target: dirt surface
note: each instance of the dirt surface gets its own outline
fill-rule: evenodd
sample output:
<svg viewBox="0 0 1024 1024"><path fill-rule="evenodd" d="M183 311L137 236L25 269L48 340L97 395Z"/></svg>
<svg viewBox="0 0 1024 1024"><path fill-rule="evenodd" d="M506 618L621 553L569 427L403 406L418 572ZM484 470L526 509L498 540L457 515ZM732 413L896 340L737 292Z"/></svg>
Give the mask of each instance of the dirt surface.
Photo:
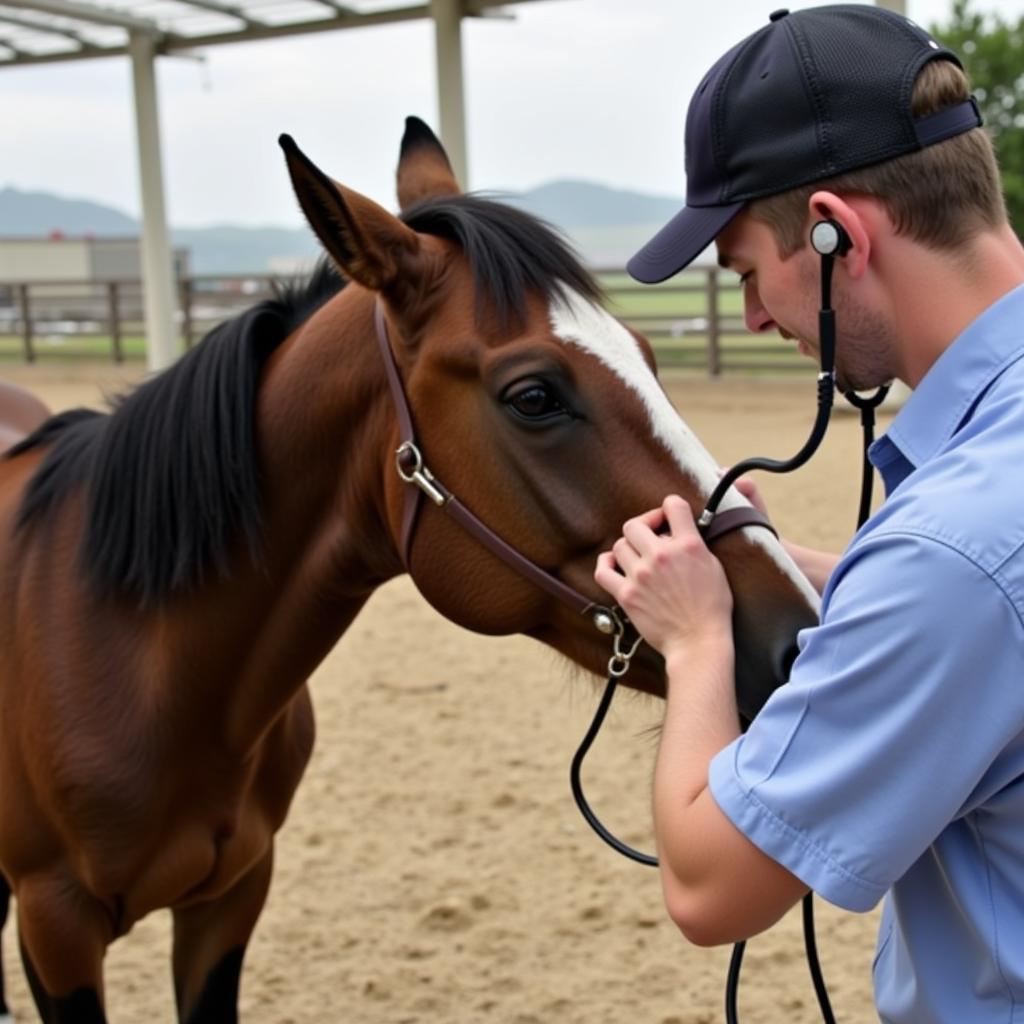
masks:
<svg viewBox="0 0 1024 1024"><path fill-rule="evenodd" d="M571 803L568 763L595 707L597 688L551 653L526 639L477 637L442 620L403 578L381 589L312 679L319 728L316 753L279 840L273 891L248 952L242 992L242 1019L248 1024L706 1024L721 1021L728 951L689 947L664 915L656 871L620 859L591 834ZM811 375L794 379L669 377L665 383L679 410L724 464L755 453L786 458L802 444L813 418L814 382ZM783 533L810 544L839 548L851 534L859 488L859 429L855 415L840 411L824 446L811 464L789 479L761 477L774 519ZM650 850L649 786L661 706L654 700L621 694L584 770L588 796L609 825L633 844ZM799 911L747 946L739 1009L744 1024L793 1024L820 1020L803 954ZM112 1023L173 1021L169 959L169 914L157 914L111 948L107 964L107 1000ZM816 902L822 962L837 1016L843 1022L874 1020L869 979L877 917L844 914ZM97 402L101 392L120 389L133 373L104 367L58 368L6 367L0 373L32 388L55 409ZM9 928L2 954L15 1021L35 1021Z"/></svg>

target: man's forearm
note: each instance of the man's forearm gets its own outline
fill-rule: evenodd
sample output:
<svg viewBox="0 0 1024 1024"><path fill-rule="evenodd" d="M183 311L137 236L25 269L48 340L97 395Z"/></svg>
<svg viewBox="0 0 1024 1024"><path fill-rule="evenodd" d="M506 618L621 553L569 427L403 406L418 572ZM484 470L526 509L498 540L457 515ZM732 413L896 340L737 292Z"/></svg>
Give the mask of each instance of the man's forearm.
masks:
<svg viewBox="0 0 1024 1024"><path fill-rule="evenodd" d="M670 886L699 885L715 853L704 845L699 824L701 799L708 800L708 767L712 758L739 735L739 720L734 689L734 654L731 635L718 640L669 654L667 661L668 696L654 779L654 823L667 895Z"/></svg>
<svg viewBox="0 0 1024 1024"><path fill-rule="evenodd" d="M735 827L719 808L708 787L708 768L713 757L739 736L739 720L734 694L734 658L731 640L702 646L667 657L669 691L664 726L655 774L655 823L663 891L669 914L690 941L707 946L745 939L773 925L807 890L803 882L762 852Z"/></svg>

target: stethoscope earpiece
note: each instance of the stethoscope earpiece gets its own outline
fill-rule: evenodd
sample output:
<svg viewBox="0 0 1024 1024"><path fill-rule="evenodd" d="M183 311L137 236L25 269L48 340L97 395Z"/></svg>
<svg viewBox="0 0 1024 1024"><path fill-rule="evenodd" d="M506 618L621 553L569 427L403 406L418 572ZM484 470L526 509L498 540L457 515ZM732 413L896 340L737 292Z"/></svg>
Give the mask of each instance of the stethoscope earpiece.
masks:
<svg viewBox="0 0 1024 1024"><path fill-rule="evenodd" d="M843 228L836 220L827 219L816 222L811 230L810 239L812 247L819 255L835 257L844 255L852 246L852 242Z"/></svg>

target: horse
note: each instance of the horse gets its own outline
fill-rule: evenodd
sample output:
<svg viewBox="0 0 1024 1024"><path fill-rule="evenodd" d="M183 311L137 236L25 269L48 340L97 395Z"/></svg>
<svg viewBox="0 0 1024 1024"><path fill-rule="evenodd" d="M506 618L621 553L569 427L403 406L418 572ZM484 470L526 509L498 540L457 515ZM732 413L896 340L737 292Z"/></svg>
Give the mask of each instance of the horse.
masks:
<svg viewBox="0 0 1024 1024"><path fill-rule="evenodd" d="M22 959L37 1008L49 1024L100 1024L106 1020L101 968L107 947L153 909L171 909L173 983L178 1020L187 1024L235 1022L244 953L270 886L274 843L313 747L314 721L306 681L381 583L407 572L425 599L449 619L481 634L527 634L595 674L605 670L614 615L592 578L596 555L611 546L625 520L680 492L696 510L717 482L717 465L675 412L657 381L651 346L602 309L599 288L560 235L535 218L487 197L462 194L440 142L424 123L408 119L398 166L399 216L326 176L287 135L280 139L298 203L329 257L305 287L292 286L217 328L171 367L115 400L108 411L72 410L48 419L0 459L0 872L16 898ZM738 674L768 692L785 680L796 632L816 620L815 596L772 533L751 523L715 542L735 595ZM633 658L626 685L663 696L665 667L657 654L641 646ZM734 491L725 504L746 505Z"/></svg>

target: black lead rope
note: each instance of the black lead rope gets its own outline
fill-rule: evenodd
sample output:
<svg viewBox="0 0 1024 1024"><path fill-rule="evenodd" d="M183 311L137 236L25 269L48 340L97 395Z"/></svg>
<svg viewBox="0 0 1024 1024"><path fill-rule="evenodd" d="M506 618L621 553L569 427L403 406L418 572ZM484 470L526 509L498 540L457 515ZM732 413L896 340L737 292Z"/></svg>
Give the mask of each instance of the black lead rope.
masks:
<svg viewBox="0 0 1024 1024"><path fill-rule="evenodd" d="M859 530L869 518L872 496L873 470L868 457L868 451L874 439L875 411L889 393L890 385L883 385L872 395L864 398L851 391L844 392L844 397L854 407L860 411L863 442L862 461L862 482L860 500L856 529Z"/></svg>
<svg viewBox="0 0 1024 1024"><path fill-rule="evenodd" d="M592 809L584 794L581 781L581 770L583 762L602 726L613 699L618 683L617 676L609 675L605 690L590 726L573 757L570 770L570 780L573 796L581 813L594 832L606 843L619 854L644 865L658 867L658 857L643 853L621 841L605 827Z"/></svg>
<svg viewBox="0 0 1024 1024"><path fill-rule="evenodd" d="M833 403L835 384L835 314L831 307L832 255L823 255L821 279L822 298L819 316L819 334L821 349L821 368L817 380L817 416L808 440L796 455L785 461L753 457L736 465L724 474L711 496L698 522L700 529L707 530L727 489L741 476L755 468L776 473L790 472L802 466L817 450L826 432ZM641 864L656 867L659 859L623 843L604 826L585 797L581 781L582 764L604 722L618 685L620 673L610 673L596 713L571 762L570 780L573 796L583 817L599 837L618 853ZM843 393L846 400L860 411L863 441L862 481L857 528L863 526L870 514L874 472L868 458L868 449L874 438L875 411L889 392L888 385L880 387L871 397L863 398L851 391ZM824 1024L836 1024L819 960L815 933L812 894L808 893L802 900L802 916L806 958ZM734 944L728 972L725 999L726 1024L738 1024L738 988L746 941Z"/></svg>

